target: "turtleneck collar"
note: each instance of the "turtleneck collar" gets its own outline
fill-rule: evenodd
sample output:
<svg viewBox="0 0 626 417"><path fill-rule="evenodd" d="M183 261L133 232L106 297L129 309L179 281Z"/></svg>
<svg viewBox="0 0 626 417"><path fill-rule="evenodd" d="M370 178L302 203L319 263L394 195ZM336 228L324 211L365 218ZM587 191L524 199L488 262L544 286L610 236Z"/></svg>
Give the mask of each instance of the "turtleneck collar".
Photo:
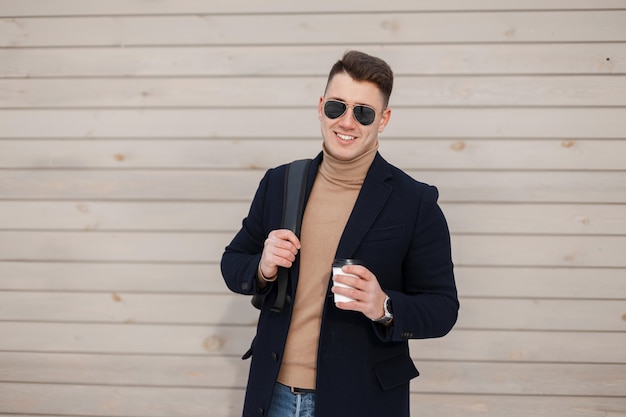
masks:
<svg viewBox="0 0 626 417"><path fill-rule="evenodd" d="M332 183L349 188L355 187L360 188L364 181L366 175L376 155L378 148L378 143L361 156L349 161L345 161L335 158L329 154L325 146L323 146L323 158L319 168L319 174Z"/></svg>

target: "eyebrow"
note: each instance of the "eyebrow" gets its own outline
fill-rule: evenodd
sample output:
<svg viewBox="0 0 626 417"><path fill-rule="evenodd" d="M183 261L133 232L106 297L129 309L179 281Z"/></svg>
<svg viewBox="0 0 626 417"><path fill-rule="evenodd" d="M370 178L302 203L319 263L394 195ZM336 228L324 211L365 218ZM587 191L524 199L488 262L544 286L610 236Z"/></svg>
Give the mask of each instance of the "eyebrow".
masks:
<svg viewBox="0 0 626 417"><path fill-rule="evenodd" d="M374 105L366 103L359 103L361 102L352 103L347 101L342 98L333 96L330 96L325 99L327 100L333 100L340 101L347 104L356 105L361 105L365 106L375 109L377 108Z"/></svg>

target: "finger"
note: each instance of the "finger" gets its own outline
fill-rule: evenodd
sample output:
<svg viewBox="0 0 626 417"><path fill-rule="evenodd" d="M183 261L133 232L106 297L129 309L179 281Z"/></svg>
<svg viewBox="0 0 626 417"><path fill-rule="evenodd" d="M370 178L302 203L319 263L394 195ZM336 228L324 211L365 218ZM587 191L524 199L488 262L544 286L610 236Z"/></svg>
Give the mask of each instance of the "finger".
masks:
<svg viewBox="0 0 626 417"><path fill-rule="evenodd" d="M336 294L345 296L355 301L350 302L352 303L357 302L361 302L367 299L367 294L360 289L353 286L348 286L346 287L342 285L343 283L338 280L334 280L334 284L331 288L331 292Z"/></svg>
<svg viewBox="0 0 626 417"><path fill-rule="evenodd" d="M359 288L362 280L360 278L353 276L341 274L335 274L337 275L333 275L333 281L350 286L351 287Z"/></svg>
<svg viewBox="0 0 626 417"><path fill-rule="evenodd" d="M278 239L275 237L269 237L265 242L264 246L266 251L274 253L281 251L287 251L293 254L297 254L298 249L289 241Z"/></svg>
<svg viewBox="0 0 626 417"><path fill-rule="evenodd" d="M262 260L263 260L268 264L272 266L279 266L290 267L295 260L296 256L292 250L276 248L274 247L269 247L262 256Z"/></svg>
<svg viewBox="0 0 626 417"><path fill-rule="evenodd" d="M331 290L334 294L347 297L352 300L340 301L336 301L335 304L345 310L358 310L359 306L361 302L358 298L358 292L353 289L342 287L337 286L333 286Z"/></svg>
<svg viewBox="0 0 626 417"><path fill-rule="evenodd" d="M367 280L371 280L373 278L373 274L365 267L361 265L346 265L342 267L342 271L348 274L356 275L361 279Z"/></svg>
<svg viewBox="0 0 626 417"><path fill-rule="evenodd" d="M355 301L350 301L346 302L336 302L335 305L338 308L342 310L353 311L360 311L357 306L359 304Z"/></svg>
<svg viewBox="0 0 626 417"><path fill-rule="evenodd" d="M285 229L278 229L270 232L269 237L273 237L280 240L290 242L295 248L300 249L300 242L297 236L291 230Z"/></svg>

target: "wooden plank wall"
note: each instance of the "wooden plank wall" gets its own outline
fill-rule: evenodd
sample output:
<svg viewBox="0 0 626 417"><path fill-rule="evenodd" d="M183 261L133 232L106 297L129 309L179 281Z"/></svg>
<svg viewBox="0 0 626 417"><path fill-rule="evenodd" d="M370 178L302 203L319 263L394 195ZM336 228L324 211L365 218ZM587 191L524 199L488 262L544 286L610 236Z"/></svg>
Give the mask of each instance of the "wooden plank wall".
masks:
<svg viewBox="0 0 626 417"><path fill-rule="evenodd" d="M315 108L330 65L351 47L384 57L397 73L392 122L382 138L381 150L386 158L421 180L438 185L450 225L462 310L456 330L443 339L411 342L412 354L422 375L411 384L414 416L626 416L626 13L624 0L432 0L291 2L286 0L213 2L193 0L0 0L0 416L233 417L240 414L248 363L239 359L253 335L256 313L245 298L228 293L217 268L222 249L236 231L265 169L293 159L312 156L321 148Z"/></svg>

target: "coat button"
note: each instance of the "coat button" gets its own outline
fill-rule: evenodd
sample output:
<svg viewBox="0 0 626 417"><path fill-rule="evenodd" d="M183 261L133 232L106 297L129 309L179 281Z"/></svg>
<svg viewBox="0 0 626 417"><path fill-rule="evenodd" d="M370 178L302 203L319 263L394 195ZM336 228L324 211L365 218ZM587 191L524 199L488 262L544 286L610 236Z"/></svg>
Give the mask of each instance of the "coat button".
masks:
<svg viewBox="0 0 626 417"><path fill-rule="evenodd" d="M258 412L260 416L264 416L265 414L265 410L261 407L259 407L258 410Z"/></svg>
<svg viewBox="0 0 626 417"><path fill-rule="evenodd" d="M278 361L278 354L274 352L272 352L271 357L272 355L272 359L276 362Z"/></svg>
<svg viewBox="0 0 626 417"><path fill-rule="evenodd" d="M249 284L247 282L243 282L241 285L242 290L248 290L249 288Z"/></svg>

